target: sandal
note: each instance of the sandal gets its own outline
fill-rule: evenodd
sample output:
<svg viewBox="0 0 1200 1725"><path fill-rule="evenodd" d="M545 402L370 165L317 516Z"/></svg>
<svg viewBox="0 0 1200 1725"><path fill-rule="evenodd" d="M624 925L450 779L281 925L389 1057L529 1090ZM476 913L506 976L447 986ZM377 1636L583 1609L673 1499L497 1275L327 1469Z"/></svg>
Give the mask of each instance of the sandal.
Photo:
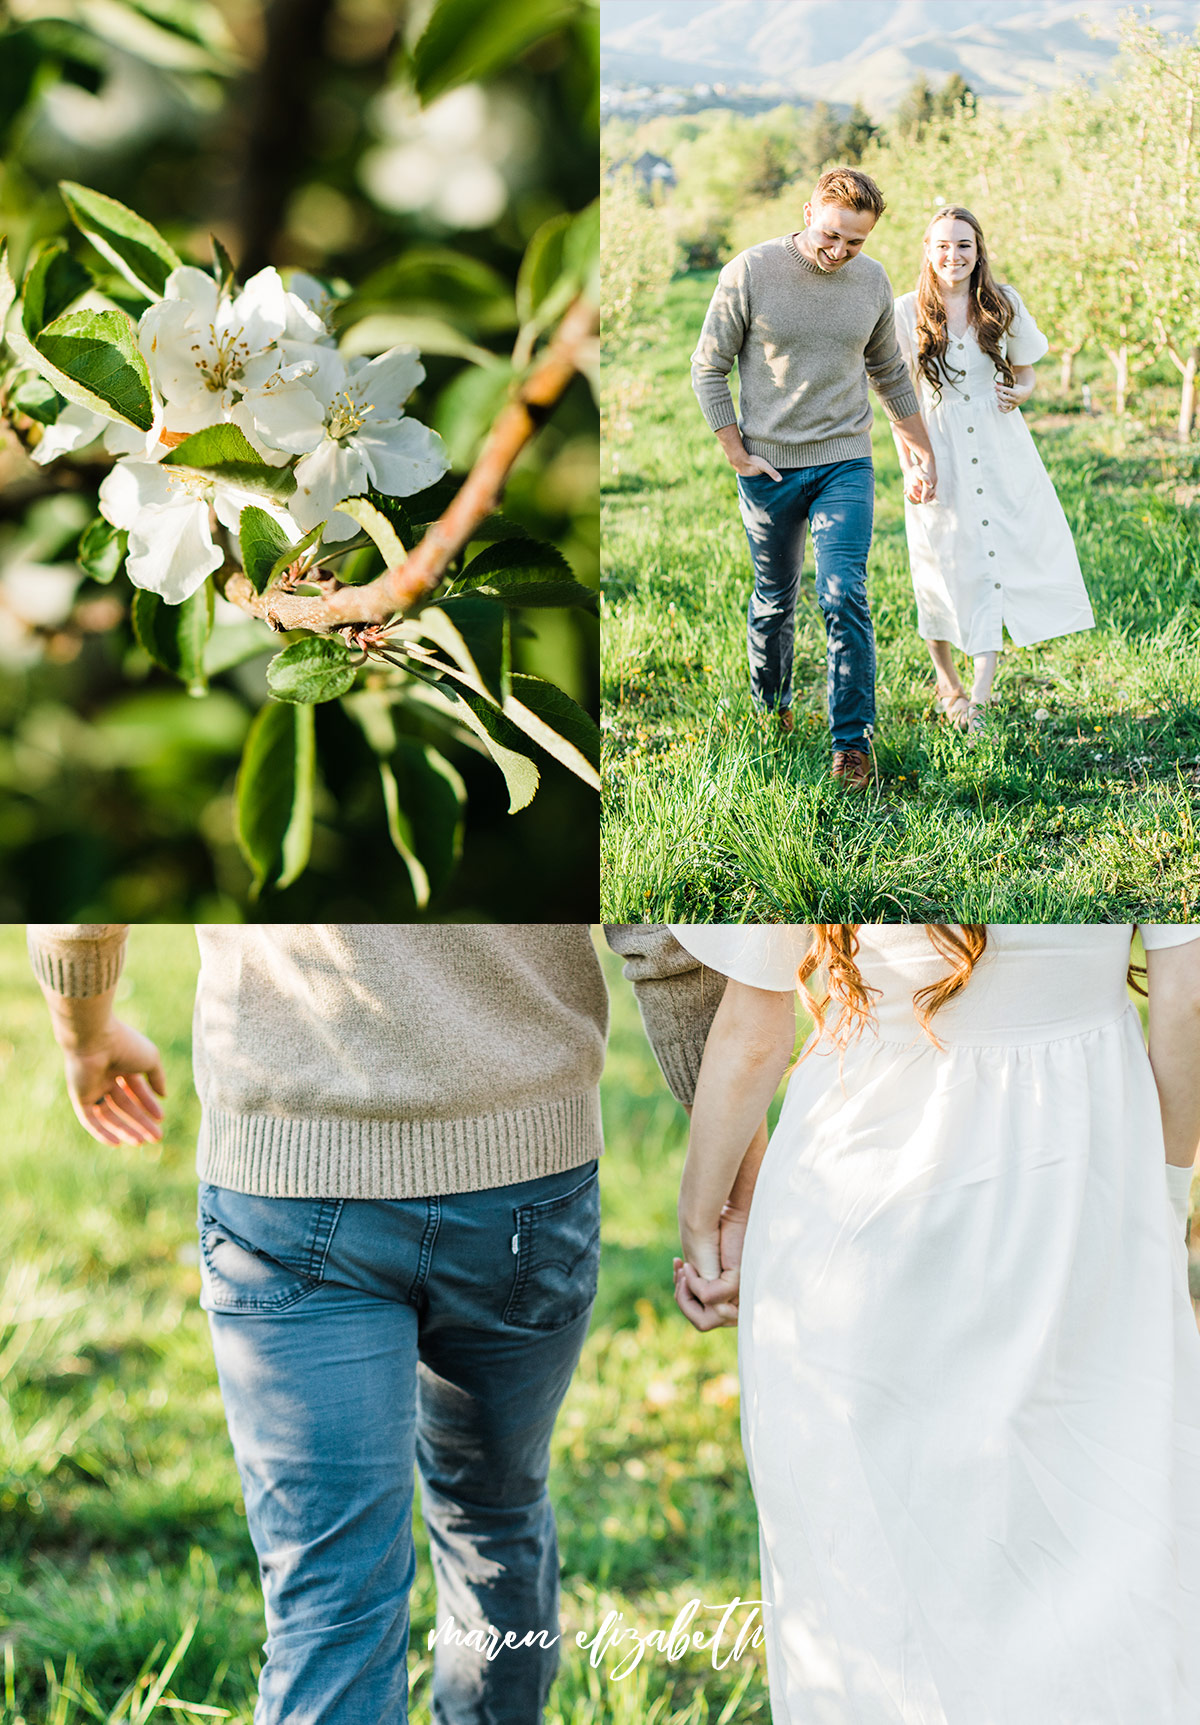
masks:
<svg viewBox="0 0 1200 1725"><path fill-rule="evenodd" d="M983 702L969 701L966 721L964 726L972 745L989 729L987 714L993 703L991 699Z"/></svg>
<svg viewBox="0 0 1200 1725"><path fill-rule="evenodd" d="M936 695L935 702L937 708L952 727L964 731L969 728L970 703L964 690L959 690L947 696Z"/></svg>

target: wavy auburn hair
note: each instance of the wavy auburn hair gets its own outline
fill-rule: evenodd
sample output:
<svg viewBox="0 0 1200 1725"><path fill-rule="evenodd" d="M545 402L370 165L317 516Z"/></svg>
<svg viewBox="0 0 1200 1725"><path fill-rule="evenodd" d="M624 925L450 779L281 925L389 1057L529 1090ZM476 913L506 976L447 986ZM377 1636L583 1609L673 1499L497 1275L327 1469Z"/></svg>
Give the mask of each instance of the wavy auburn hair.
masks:
<svg viewBox="0 0 1200 1725"><path fill-rule="evenodd" d="M943 220L961 220L974 231L978 253L968 288L968 317L982 351L992 360L1003 382L1011 386L1016 378L999 345L1011 327L1015 313L1012 302L992 277L982 228L973 214L963 206L941 206L925 229L924 240L927 245L934 227ZM917 368L935 392L935 401L940 401L943 382L959 379L966 373L955 371L946 358L949 337L945 307L936 276L926 252L916 290Z"/></svg>
<svg viewBox="0 0 1200 1725"><path fill-rule="evenodd" d="M841 1053L874 1022L870 996L881 992L863 981L857 962L860 924L814 925L814 941L798 970L798 980L804 990L817 1030L809 1051L825 1033ZM913 1000L918 1023L930 1040L940 1047L930 1025L933 1016L965 987L987 944L987 926L926 924L926 930L933 947L951 963L947 975L917 991ZM824 971L827 993L820 999L809 986L809 979L819 969ZM831 1003L840 1009L836 1027L826 1032L826 1017Z"/></svg>

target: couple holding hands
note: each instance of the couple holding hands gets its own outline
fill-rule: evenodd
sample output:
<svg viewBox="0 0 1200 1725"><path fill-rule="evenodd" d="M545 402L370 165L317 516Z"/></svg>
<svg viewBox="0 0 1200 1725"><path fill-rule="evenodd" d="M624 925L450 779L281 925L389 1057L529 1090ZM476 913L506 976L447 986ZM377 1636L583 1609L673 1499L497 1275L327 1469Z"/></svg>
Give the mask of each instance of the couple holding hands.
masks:
<svg viewBox="0 0 1200 1725"><path fill-rule="evenodd" d="M663 1076L693 1118L680 1192L675 1301L698 1329L738 1323L742 1437L759 1516L764 1624L773 1725L1187 1725L1200 1715L1200 1340L1188 1292L1184 1228L1200 1128L1200 929L1143 925L1144 969L1131 966L1132 925L610 926ZM199 1153L202 1296L265 1595L268 1638L255 1725L399 1725L405 1718L415 1463L439 1596L431 1714L438 1725L538 1725L558 1659L558 1558L547 1478L551 1432L587 1331L600 1252L598 1090L609 1011L603 976L585 925L204 925L193 1052L202 1117ZM112 1147L161 1137L162 1070L154 1043L113 1016L127 930L121 925L34 925L29 938L81 1123ZM1126 988L1147 979L1149 1051ZM768 1143L766 1110L790 1065L787 1099ZM794 1061L798 1001L814 1027Z"/></svg>
<svg viewBox="0 0 1200 1725"><path fill-rule="evenodd" d="M927 643L937 678L937 702L948 723L972 735L984 730L1004 627L1019 647L1095 625L1068 524L1018 408L1034 391L1034 365L1049 347L1018 294L991 275L983 231L968 209L943 205L928 225L918 287L895 301L884 269L861 250L886 206L875 182L858 170L839 168L823 173L803 211L807 228L749 248L723 268L692 361L692 382L703 412L733 467L755 575L747 616L752 697L791 731L794 613L809 525L828 646L828 702L835 781L848 790L864 790L871 781L870 743L875 719L875 643L865 581L875 499L868 380L891 421L904 478L906 532L921 635ZM974 661L970 692L960 680L955 648ZM735 410L728 379L736 364L740 394Z"/></svg>

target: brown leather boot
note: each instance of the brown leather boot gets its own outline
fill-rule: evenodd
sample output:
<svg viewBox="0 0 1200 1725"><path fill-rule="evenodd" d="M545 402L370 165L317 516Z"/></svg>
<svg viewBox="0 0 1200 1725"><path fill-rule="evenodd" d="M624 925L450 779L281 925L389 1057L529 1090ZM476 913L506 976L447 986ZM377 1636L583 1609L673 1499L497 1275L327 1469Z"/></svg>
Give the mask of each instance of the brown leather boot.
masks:
<svg viewBox="0 0 1200 1725"><path fill-rule="evenodd" d="M843 750L835 750L833 754L832 777L845 791L865 791L872 781L870 757L866 751L853 747Z"/></svg>

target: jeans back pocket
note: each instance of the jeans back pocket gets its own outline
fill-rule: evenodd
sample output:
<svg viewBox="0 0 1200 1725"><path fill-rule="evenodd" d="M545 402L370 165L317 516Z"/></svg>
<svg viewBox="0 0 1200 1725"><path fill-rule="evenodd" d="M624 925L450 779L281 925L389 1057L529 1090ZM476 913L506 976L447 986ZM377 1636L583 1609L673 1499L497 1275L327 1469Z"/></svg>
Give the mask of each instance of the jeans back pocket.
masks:
<svg viewBox="0 0 1200 1725"><path fill-rule="evenodd" d="M207 1184L200 1188L198 1211L202 1281L201 1306L208 1311L252 1313L278 1311L291 1306L320 1285L333 1231L342 1208L342 1200L279 1198L241 1193Z"/></svg>
<svg viewBox="0 0 1200 1725"><path fill-rule="evenodd" d="M590 1309L596 1295L600 1252L600 1206L598 1172L594 1164L585 1178L569 1190L555 1197L513 1209L517 1265L512 1289L504 1315L504 1322L526 1329L551 1330L562 1328Z"/></svg>

